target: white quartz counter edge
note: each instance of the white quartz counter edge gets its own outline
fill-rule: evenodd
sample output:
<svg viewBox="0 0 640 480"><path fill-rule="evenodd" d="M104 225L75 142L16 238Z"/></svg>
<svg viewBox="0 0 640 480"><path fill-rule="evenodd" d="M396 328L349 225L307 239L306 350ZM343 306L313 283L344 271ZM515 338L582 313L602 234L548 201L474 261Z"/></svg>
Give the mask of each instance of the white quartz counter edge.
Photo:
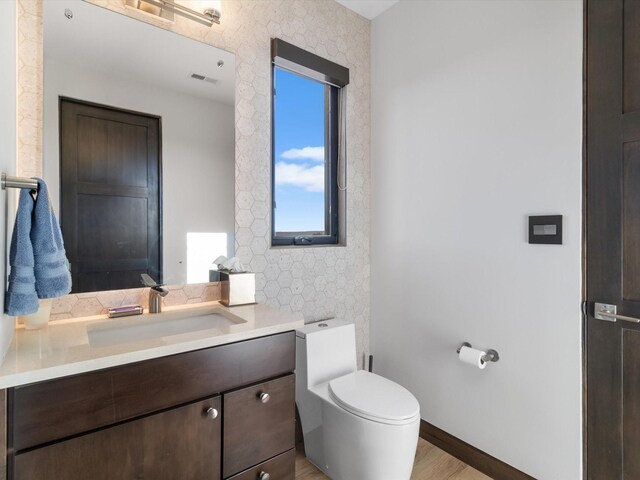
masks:
<svg viewBox="0 0 640 480"><path fill-rule="evenodd" d="M137 350L65 363L49 367L42 367L12 372L7 370L19 370L20 354L15 347L15 337L0 370L0 389L8 388L102 369L206 348L228 344L236 342L290 331L304 326L304 321L301 315L296 315L289 312L281 312L286 320L277 324L253 328L249 330L224 334L216 334L192 340L166 345L150 347L143 347ZM275 308L260 305L260 307L270 309L269 316L273 316ZM239 311L234 310L234 315L243 316ZM60 325L48 328L64 328Z"/></svg>

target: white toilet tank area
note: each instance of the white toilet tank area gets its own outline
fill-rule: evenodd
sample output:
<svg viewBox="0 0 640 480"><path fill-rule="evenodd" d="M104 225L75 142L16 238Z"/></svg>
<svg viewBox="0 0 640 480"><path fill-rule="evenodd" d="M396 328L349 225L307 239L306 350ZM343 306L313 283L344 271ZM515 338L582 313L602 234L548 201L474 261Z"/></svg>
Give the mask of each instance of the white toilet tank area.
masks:
<svg viewBox="0 0 640 480"><path fill-rule="evenodd" d="M319 397L310 392L310 388L340 376L356 371L355 332L355 327L353 323L336 320L327 320L306 325L296 331L296 401L300 415L307 458L313 463L317 465L324 463L322 428L322 404Z"/></svg>
<svg viewBox="0 0 640 480"><path fill-rule="evenodd" d="M297 375L304 375L306 386L311 387L357 370L356 357L355 325L350 322L338 320L327 320L306 325L296 331L296 358ZM304 372L298 370L304 368ZM305 357L301 358L302 353Z"/></svg>

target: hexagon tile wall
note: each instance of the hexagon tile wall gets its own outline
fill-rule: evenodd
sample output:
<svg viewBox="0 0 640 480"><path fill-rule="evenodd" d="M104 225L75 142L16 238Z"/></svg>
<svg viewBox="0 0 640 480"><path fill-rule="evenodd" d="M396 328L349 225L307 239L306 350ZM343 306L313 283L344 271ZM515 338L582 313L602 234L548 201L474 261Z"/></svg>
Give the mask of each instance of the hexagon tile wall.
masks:
<svg viewBox="0 0 640 480"><path fill-rule="evenodd" d="M369 344L370 300L369 296L370 268L370 22L331 0L222 0L222 24L208 28L178 17L175 23L159 26L233 52L237 55L236 95L236 239L237 255L257 273L257 301L303 313L307 322L332 317L353 320L356 324L358 357L361 363ZM350 68L351 81L347 93L347 142L348 148L347 247L284 248L274 249L269 246L270 218L270 40L277 37ZM41 0L19 0L19 67L22 71L18 118L21 150L18 173L29 176L38 173L41 167L41 117L42 67ZM124 8L124 0L88 0L100 6L153 23L148 17Z"/></svg>

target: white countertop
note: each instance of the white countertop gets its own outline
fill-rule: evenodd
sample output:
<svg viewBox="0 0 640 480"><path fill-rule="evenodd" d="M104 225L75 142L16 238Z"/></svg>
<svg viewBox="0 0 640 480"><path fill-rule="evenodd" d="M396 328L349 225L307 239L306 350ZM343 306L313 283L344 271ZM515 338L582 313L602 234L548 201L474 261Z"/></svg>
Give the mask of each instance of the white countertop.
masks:
<svg viewBox="0 0 640 480"><path fill-rule="evenodd" d="M222 327L132 341L105 346L91 345L88 331L119 325L129 325L155 320L154 314L148 314L111 319L105 315L59 321L39 330L26 330L22 327L17 328L13 340L0 369L0 389L12 387L160 357L289 331L304 326L302 315L259 304L227 308L215 301L198 304L164 308L164 312L196 310L206 307L218 307L239 318L242 322Z"/></svg>

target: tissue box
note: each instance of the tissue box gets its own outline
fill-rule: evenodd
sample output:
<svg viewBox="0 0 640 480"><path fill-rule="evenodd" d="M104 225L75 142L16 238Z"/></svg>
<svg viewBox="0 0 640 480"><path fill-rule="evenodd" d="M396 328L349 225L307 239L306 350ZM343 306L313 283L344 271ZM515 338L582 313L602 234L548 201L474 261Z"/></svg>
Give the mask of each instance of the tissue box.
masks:
<svg viewBox="0 0 640 480"><path fill-rule="evenodd" d="M231 306L251 304L255 303L255 273L233 273L220 271L221 291L221 303L226 306Z"/></svg>

